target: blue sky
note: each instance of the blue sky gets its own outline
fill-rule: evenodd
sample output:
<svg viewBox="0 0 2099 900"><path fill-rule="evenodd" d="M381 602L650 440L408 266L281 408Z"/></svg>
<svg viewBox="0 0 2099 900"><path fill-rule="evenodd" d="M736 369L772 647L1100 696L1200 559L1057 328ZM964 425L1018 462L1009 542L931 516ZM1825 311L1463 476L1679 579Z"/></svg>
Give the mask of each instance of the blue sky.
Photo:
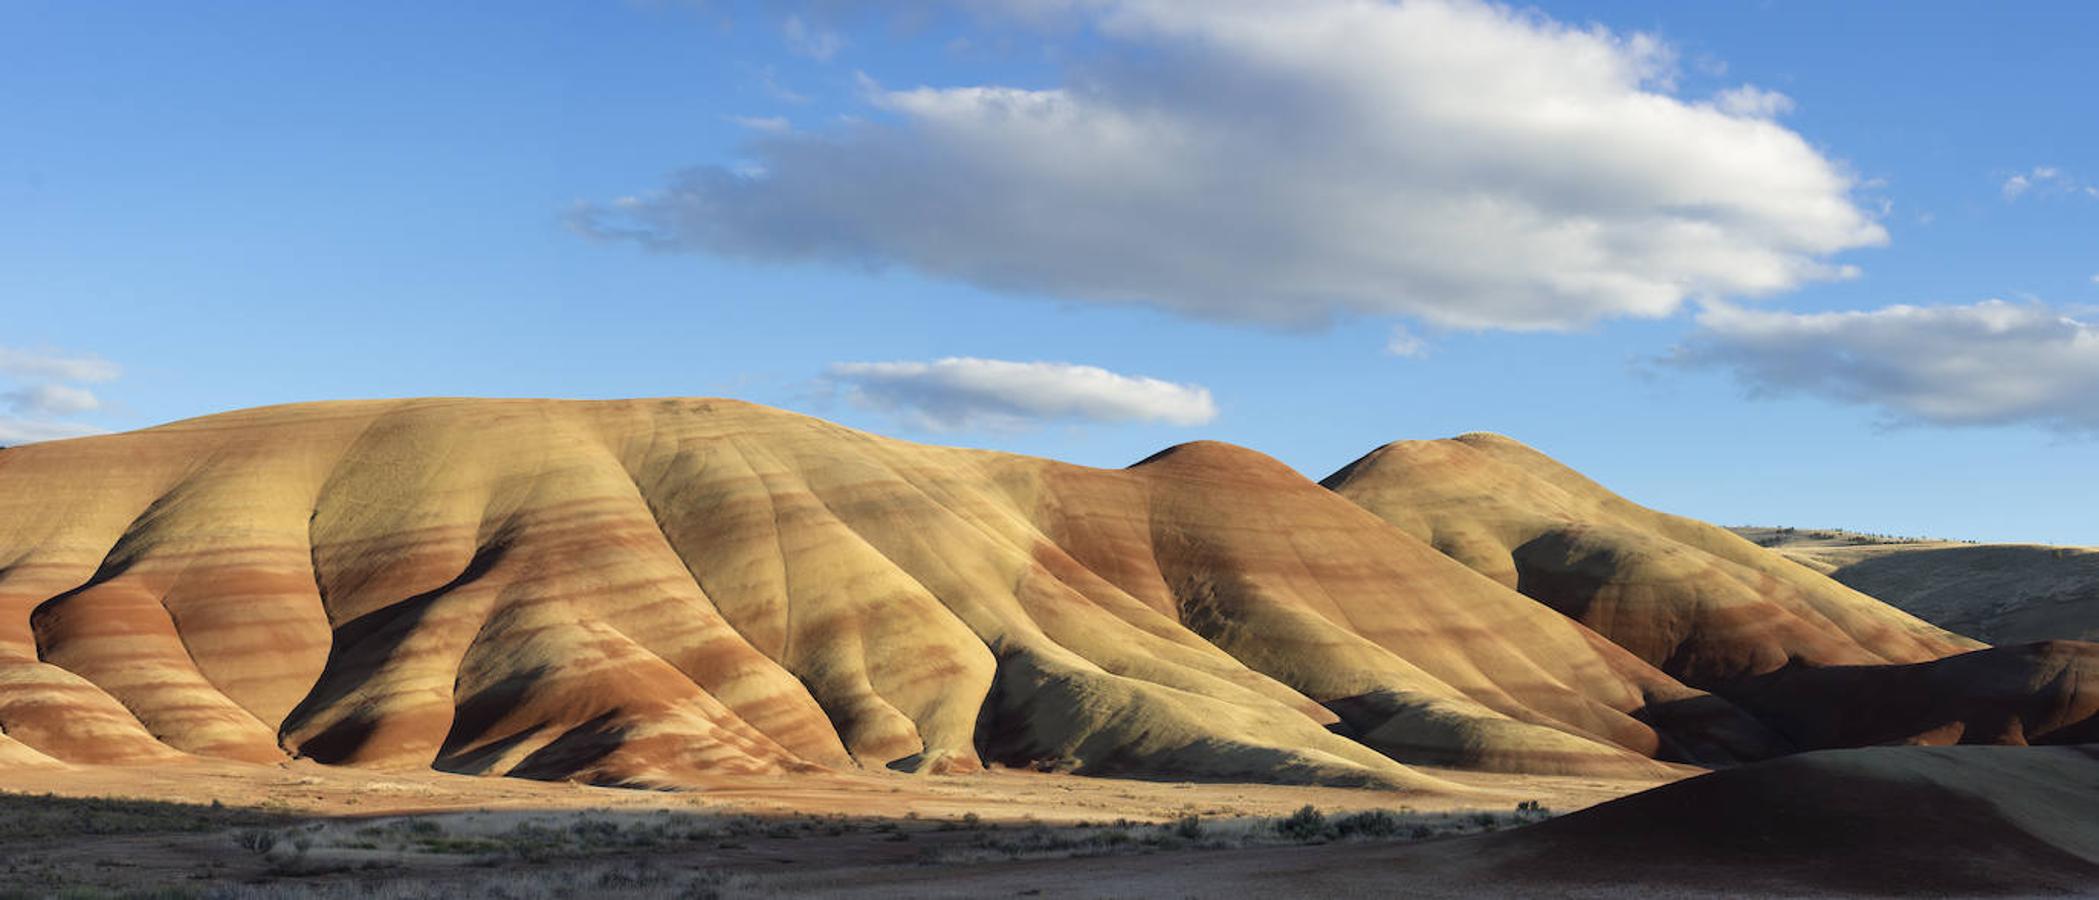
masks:
<svg viewBox="0 0 2099 900"><path fill-rule="evenodd" d="M1271 4L1106 0L896 4L677 2L497 4L9 3L0 3L0 429L8 441L128 428L262 403L377 396L736 396L899 436L1120 466L1183 439L1220 438L1266 451L1317 478L1383 442L1491 429L1527 441L1643 504L1724 523L1786 523L1980 539L2099 544L2099 248L2099 117L2091 116L2099 10L2087 4L1821 3Z"/></svg>

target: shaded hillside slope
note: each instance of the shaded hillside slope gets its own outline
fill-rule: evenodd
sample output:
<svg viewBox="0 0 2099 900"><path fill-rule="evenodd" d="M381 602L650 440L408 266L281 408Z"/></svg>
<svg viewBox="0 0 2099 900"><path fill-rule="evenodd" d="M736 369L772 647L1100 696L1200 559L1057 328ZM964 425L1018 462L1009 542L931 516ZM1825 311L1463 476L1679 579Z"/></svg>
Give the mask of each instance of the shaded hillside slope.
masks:
<svg viewBox="0 0 2099 900"><path fill-rule="evenodd" d="M2018 894L2090 891L2099 878L2099 751L2092 747L1886 747L1809 753L1680 781L1518 831L1482 840L1471 851L1491 860L1491 881L1552 882L1562 888L1585 881L1697 886L1738 891L1813 889L1865 894Z"/></svg>
<svg viewBox="0 0 2099 900"><path fill-rule="evenodd" d="M1721 688L1737 705L1754 713L1796 746L1822 748L1894 743L2079 744L2099 741L2099 644L2080 642L2038 642L1973 651L1941 660L1903 665L1814 667L1792 666Z"/></svg>
<svg viewBox="0 0 2099 900"><path fill-rule="evenodd" d="M1706 683L1770 671L1794 659L1816 664L1913 663L1980 646L1849 590L1719 528L1635 505L1525 445L1497 435L1472 434L1449 440L1397 442L1378 449L1324 480L1325 485L1467 565L1580 621L1689 683Z"/></svg>
<svg viewBox="0 0 2099 900"><path fill-rule="evenodd" d="M2022 544L1978 544L1941 541L1883 541L1844 532L1761 528L1734 530L1836 580L1950 630L1993 643L2099 639L2099 549Z"/></svg>

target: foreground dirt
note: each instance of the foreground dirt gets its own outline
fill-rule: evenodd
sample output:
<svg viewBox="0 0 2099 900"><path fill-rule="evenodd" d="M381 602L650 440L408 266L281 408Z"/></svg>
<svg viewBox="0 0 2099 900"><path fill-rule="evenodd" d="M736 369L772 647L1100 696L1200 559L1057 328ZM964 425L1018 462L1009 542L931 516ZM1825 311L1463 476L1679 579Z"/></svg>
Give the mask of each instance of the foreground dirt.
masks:
<svg viewBox="0 0 2099 900"><path fill-rule="evenodd" d="M0 896L128 896L172 891L174 896L748 896L861 893L898 895L1004 893L1125 894L1111 865L1103 883L1069 865L1129 856L1157 863L1162 878L1197 859L1318 859L1319 844L1434 840L1521 824L1550 814L1516 809L1574 810L1653 786L1649 780L1442 773L1462 789L1440 793L1110 779L1006 770L938 777L894 773L727 779L697 791L642 791L417 772L372 772L295 763L270 766L203 761L154 768L88 767L56 771L0 771L0 890ZM1369 810L1373 834L1311 830L1280 836L1274 823L1309 805L1333 822ZM1130 884L1135 894L1174 893L1163 881Z"/></svg>
<svg viewBox="0 0 2099 900"><path fill-rule="evenodd" d="M0 897L396 898L711 897L1302 897L1400 895L1419 897L2065 896L2099 891L2099 830L2088 813L2099 800L2099 747L1882 747L1811 753L1647 787L1648 783L1589 779L1456 775L1470 786L1440 794L1115 780L1001 770L966 776L845 775L790 783L742 779L691 792L643 792L437 775L201 764L133 773L119 785L106 767L60 775L45 786L71 794L0 794ZM109 790L210 802L95 798Z"/></svg>

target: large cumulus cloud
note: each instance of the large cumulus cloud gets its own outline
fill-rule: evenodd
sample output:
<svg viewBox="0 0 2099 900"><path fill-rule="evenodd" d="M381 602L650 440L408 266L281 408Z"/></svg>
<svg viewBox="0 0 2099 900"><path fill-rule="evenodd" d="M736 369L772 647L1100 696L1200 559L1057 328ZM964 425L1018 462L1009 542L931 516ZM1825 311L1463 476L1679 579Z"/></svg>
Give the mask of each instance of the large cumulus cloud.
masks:
<svg viewBox="0 0 2099 900"><path fill-rule="evenodd" d="M1255 2L1248 0L1018 0L979 8L1082 18L1107 46L1046 89L993 85L864 89L871 116L853 125L755 136L747 164L697 166L652 191L578 210L581 229L658 248L763 260L899 266L1000 291L1087 301L1148 304L1200 317L1290 325L1354 315L1401 316L1452 328L1556 329L1608 318L1666 316L1690 299L1749 298L1848 273L1837 254L1886 240L1882 228L1853 201L1854 179L1776 117L1791 106L1784 96L1745 85L1708 98L1681 97L1670 87L1670 51L1652 37L1565 25L1540 15L1466 0Z"/></svg>

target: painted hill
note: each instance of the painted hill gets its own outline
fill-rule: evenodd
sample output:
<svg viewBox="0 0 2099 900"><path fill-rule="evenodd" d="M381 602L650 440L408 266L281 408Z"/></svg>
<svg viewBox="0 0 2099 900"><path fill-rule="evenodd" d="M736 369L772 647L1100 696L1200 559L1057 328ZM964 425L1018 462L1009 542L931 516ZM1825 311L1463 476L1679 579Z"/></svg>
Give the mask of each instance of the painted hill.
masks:
<svg viewBox="0 0 2099 900"><path fill-rule="evenodd" d="M1593 629L1684 684L1721 696L1753 714L1801 750L1892 742L2064 742L2086 739L2099 697L2079 682L2099 675L2099 645L2065 641L1989 649L1866 596L1721 528L1637 506L1527 446L1498 435L1474 434L1448 440L1399 442L1377 449L1326 479L1323 484L1466 565Z"/></svg>
<svg viewBox="0 0 2099 900"><path fill-rule="evenodd" d="M1913 539L1889 539L1834 530L1779 528L1736 528L1735 532L1851 587L1953 631L1995 643L2099 639L2099 549L2022 544L1985 544Z"/></svg>
<svg viewBox="0 0 2099 900"><path fill-rule="evenodd" d="M1953 692L1937 709L2019 720L2019 739L2044 740L2091 712L2073 677L2002 696L1970 697L1944 678L1880 675L1974 647L1729 536L1708 554L1754 573L1721 590L1700 587L1701 560L1670 586L1577 607L1539 603L1521 575L1491 567L1485 540L1455 543L1379 517L1257 452L1215 443L1183 444L1121 471L889 440L788 413L725 400L576 402L435 399L295 405L230 413L124 434L0 451L0 759L49 764L141 763L193 754L267 763L295 756L330 763L671 787L723 772L779 773L850 765L944 772L994 763L1086 772L1449 789L1414 763L1520 772L1667 773L1663 760L1718 764L1779 754L1802 744L1790 686L1723 699L1704 688L1786 669L1785 660L1870 672L1864 692ZM1627 521L1623 529L1708 538L1689 523ZM2084 673L2090 645L2064 645L2043 659ZM2062 721L2027 721L2041 705ZM1674 563L1669 544L1640 544Z"/></svg>

